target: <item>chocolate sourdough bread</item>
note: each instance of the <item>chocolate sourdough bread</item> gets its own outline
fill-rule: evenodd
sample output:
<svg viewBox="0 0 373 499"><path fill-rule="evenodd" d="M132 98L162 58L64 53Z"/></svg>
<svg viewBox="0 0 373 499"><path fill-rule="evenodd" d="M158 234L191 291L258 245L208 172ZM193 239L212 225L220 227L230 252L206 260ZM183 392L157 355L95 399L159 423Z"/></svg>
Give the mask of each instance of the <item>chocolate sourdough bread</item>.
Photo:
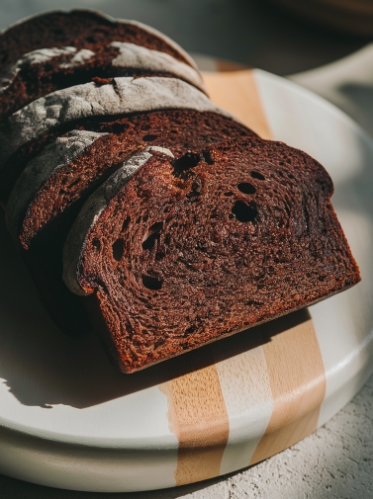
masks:
<svg viewBox="0 0 373 499"><path fill-rule="evenodd" d="M159 77L121 77L104 84L90 83L60 90L34 101L12 115L0 125L0 139L2 146L0 153L0 202L6 204L10 192L16 180L28 162L46 145L62 134L82 126L89 119L108 120L131 113L165 109L193 109L199 111L210 111L232 118L229 114L216 106L201 92L192 86L178 79Z"/></svg>
<svg viewBox="0 0 373 499"><path fill-rule="evenodd" d="M25 54L38 49L73 46L78 50L87 49L92 51L99 46L106 46L108 40L113 40L132 43L144 47L166 53L179 60L197 69L195 62L179 45L162 33L148 26L136 21L114 19L100 12L86 9L76 9L69 12L57 10L33 16L20 21L9 27L0 34L0 71L13 64Z"/></svg>
<svg viewBox="0 0 373 499"><path fill-rule="evenodd" d="M118 76L158 75L178 77L205 91L204 83L192 58L177 44L166 36L150 27L134 21L124 20L116 20L101 13L89 10L74 10L70 12L57 11L49 12L20 21L0 34L0 119L5 118L31 101L57 90L88 82L94 77L107 78Z"/></svg>
<svg viewBox="0 0 373 499"><path fill-rule="evenodd" d="M144 47L131 43L108 39L105 46L98 45L93 49L78 49L72 46L57 48L39 49L23 55L20 59L0 73L0 121L23 107L29 103L54 91L89 82L95 78L109 78L121 76L162 76L177 77L189 83L206 92L201 76L196 69L164 52Z"/></svg>
<svg viewBox="0 0 373 499"><path fill-rule="evenodd" d="M40 153L29 162L15 184L10 196L7 209L7 225L12 235L26 250L40 230L76 202L81 202L88 194L99 183L129 155L138 149L143 148L149 145L165 145L177 158L191 149L200 148L207 145L232 138L238 139L256 134L239 123L225 116L209 111L202 112L191 109L185 110L163 110L132 114L110 121L85 121L79 130L73 130L46 146Z"/></svg>
<svg viewBox="0 0 373 499"><path fill-rule="evenodd" d="M92 11L51 12L22 21L0 34L0 202L6 209L7 223L28 266L45 304L60 327L71 334L84 333L94 324L115 364L124 372L132 372L317 301L359 282L359 273L331 205L332 183L324 169L308 155L279 143L264 141L210 101L193 60L174 42L148 27L132 21L117 21Z"/></svg>
<svg viewBox="0 0 373 499"><path fill-rule="evenodd" d="M197 148L232 137L238 139L253 134L250 130L231 119L213 112L202 112L194 110L163 110L144 113L134 114L109 122L85 123L90 128L95 127L97 131L83 130L74 130L45 147L27 166L15 185L10 197L6 212L8 228L22 249L21 253L32 273L42 299L53 318L60 328L70 334L76 334L88 331L91 327L78 298L69 292L61 279L62 271L62 246L69 230L83 203L91 192L133 152L151 144L166 144L176 157L183 155L190 149ZM75 311L66 315L67 310Z"/></svg>
<svg viewBox="0 0 373 499"><path fill-rule="evenodd" d="M305 306L345 289L360 281L359 272L330 202L333 189L331 179L321 165L304 153L283 144L253 137L217 144L172 159L172 152L156 149L138 152L126 161L87 201L70 231L64 250L64 280L73 292L83 296L95 325L112 358L123 372L132 372Z"/></svg>

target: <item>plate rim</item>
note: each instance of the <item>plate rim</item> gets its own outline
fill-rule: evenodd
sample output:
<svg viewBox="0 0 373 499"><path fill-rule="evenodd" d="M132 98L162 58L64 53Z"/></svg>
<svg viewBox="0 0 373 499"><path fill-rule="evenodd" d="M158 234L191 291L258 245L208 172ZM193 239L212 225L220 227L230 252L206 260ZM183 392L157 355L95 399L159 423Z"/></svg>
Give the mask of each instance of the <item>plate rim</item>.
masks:
<svg viewBox="0 0 373 499"><path fill-rule="evenodd" d="M139 451L146 451L158 449L163 452L173 450L169 436L165 434L154 437L143 437L125 438L84 436L80 436L47 430L42 430L19 423L15 423L8 419L2 416L0 410L0 431L3 429L20 437L24 435L34 438L39 441L55 442L59 444L64 444L68 447L79 447L110 450L119 449L124 452ZM364 140L370 150L373 158L373 138L357 123L346 113L342 110L322 97L294 82L284 77L279 76L260 69L255 68L252 70L255 76L258 73L259 77L273 82L277 85L284 86L292 92L296 92L304 98L312 102L325 109L327 113L331 113L343 121L346 125L354 130L356 134Z"/></svg>

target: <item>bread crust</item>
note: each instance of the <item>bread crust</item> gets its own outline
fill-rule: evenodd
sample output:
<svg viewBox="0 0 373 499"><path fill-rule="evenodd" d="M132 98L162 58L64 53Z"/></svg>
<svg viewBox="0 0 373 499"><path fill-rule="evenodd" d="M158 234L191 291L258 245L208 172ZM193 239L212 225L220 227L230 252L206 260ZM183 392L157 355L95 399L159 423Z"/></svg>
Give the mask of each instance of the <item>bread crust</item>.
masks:
<svg viewBox="0 0 373 499"><path fill-rule="evenodd" d="M41 48L59 47L73 44L79 48L87 48L91 45L95 45L113 36L120 41L129 41L145 47L152 48L165 52L197 69L195 62L177 43L156 29L134 20L115 19L98 11L90 9L74 9L70 11L54 10L41 14L37 14L20 20L4 30L0 34L0 40L2 48L0 54L0 71L12 64L25 53Z"/></svg>
<svg viewBox="0 0 373 499"><path fill-rule="evenodd" d="M35 50L24 55L0 74L0 119L4 119L29 103L50 93L73 86L90 82L94 78L108 78L128 76L166 76L179 78L193 85L206 93L206 89L201 76L197 70L167 53L131 43L108 39L105 45L99 45L95 47L78 49L72 46L44 48Z"/></svg>
<svg viewBox="0 0 373 499"><path fill-rule="evenodd" d="M138 78L123 77L114 79L101 85L93 82L57 91L31 103L9 117L0 127L0 139L2 146L0 153L0 201L6 203L11 189L26 163L56 136L75 128L86 120L93 118L110 118L133 113L164 109L189 109L214 112L238 121L229 114L211 102L207 96L192 86L178 79L159 77L144 77Z"/></svg>

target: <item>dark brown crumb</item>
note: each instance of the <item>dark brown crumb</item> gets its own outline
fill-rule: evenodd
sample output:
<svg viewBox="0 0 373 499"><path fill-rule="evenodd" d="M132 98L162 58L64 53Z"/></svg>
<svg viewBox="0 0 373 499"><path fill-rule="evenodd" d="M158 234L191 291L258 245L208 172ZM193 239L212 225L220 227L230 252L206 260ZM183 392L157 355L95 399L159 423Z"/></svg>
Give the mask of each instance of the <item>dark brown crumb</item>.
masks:
<svg viewBox="0 0 373 499"><path fill-rule="evenodd" d="M82 305L76 296L70 293L62 281L62 262L61 255L63 243L71 225L88 195L132 152L150 145L157 145L170 148L175 156L180 156L192 148L199 148L212 143L232 137L240 138L254 133L231 119L214 113L188 110L164 110L127 116L107 121L85 121L80 128L111 133L99 139L80 156L51 176L35 197L27 212L18 235L20 243L30 250L22 252L32 272L43 301L60 327L70 334L79 334L90 329L91 325L85 317ZM75 322L66 315L66 310L73 308L81 320ZM25 160L30 158L24 155Z"/></svg>
<svg viewBox="0 0 373 499"><path fill-rule="evenodd" d="M345 289L360 280L359 272L329 200L333 190L331 179L321 165L307 155L284 144L253 138L240 141L234 141L188 152L185 157L175 161L154 156L131 179L111 201L87 234L81 255L78 278L81 287L92 295L88 302L99 332L122 372L131 372L305 306ZM224 196L228 190L233 196Z"/></svg>

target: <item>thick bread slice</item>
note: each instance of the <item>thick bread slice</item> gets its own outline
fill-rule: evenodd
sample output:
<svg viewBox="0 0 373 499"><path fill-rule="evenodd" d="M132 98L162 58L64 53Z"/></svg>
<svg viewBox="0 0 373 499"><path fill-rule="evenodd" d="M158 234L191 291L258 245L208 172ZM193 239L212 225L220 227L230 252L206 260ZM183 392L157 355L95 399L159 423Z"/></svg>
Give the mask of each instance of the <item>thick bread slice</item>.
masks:
<svg viewBox="0 0 373 499"><path fill-rule="evenodd" d="M89 312L112 358L123 372L132 372L231 334L308 305L351 286L360 280L359 272L330 202L333 187L331 179L321 165L304 153L281 143L250 138L215 145L174 160L156 151L130 179L119 170L88 199L69 233L64 250L64 280L73 292L86 296Z"/></svg>
<svg viewBox="0 0 373 499"><path fill-rule="evenodd" d="M162 33L146 25L136 21L115 19L98 11L83 9L76 9L69 12L60 10L56 10L32 16L17 22L0 33L0 71L14 63L24 54L39 49L72 45L79 49L89 49L98 45L103 45L109 40L113 39L132 43L167 53L179 60L184 62L197 69L195 62L178 44Z"/></svg>
<svg viewBox="0 0 373 499"><path fill-rule="evenodd" d="M127 116L110 122L85 123L89 127L95 127L97 131L83 130L73 130L45 147L28 165L14 186L6 210L7 224L33 276L42 300L59 327L67 333L75 335L89 330L91 326L77 297L68 291L62 280L62 247L68 232L81 206L93 189L118 167L128 155L151 144L157 145L166 144L176 156L183 155L190 149L203 147L211 143L234 137L238 139L253 134L250 130L231 119L216 113L190 110L164 110Z"/></svg>
<svg viewBox="0 0 373 499"><path fill-rule="evenodd" d="M15 184L8 201L6 213L8 228L15 239L26 249L40 230L76 202L81 201L98 182L129 155L138 149L150 145L166 145L176 157L182 155L190 149L203 147L205 145L229 139L255 135L252 131L228 117L212 112L203 112L192 110L161 110L127 116L108 122L87 122L83 125L89 129L73 130L46 146L40 153L29 162Z"/></svg>
<svg viewBox="0 0 373 499"><path fill-rule="evenodd" d="M100 139L105 137L109 134L85 130L72 130L44 148L36 157L31 160L17 181L11 193L6 211L7 226L14 239L19 239L24 249L28 249L29 242L47 222L54 218L62 210L58 203L60 197L70 198L74 191L74 186L80 182L87 184L87 174L93 173L91 166L99 166L95 156L101 153L103 158L110 152L105 148L100 147L101 143ZM24 223L32 234L27 240L24 236ZM44 193L40 196L40 191L48 183L49 191ZM48 217L45 221L45 206L46 202L49 208ZM91 177L96 180L101 172L99 171ZM89 164L87 156L94 161L94 165ZM39 205L34 199L39 196ZM77 193L75 199L80 199ZM59 182L55 177L60 176ZM95 143L95 148L91 147Z"/></svg>
<svg viewBox="0 0 373 499"><path fill-rule="evenodd" d="M100 45L88 49L84 48L79 50L73 46L57 47L38 49L24 55L0 74L0 119L3 119L33 101L57 90L89 82L93 78L109 78L121 76L133 76L150 75L177 77L195 86L206 93L205 87L199 72L189 65L166 53L131 43L108 39L105 45Z"/></svg>
<svg viewBox="0 0 373 499"><path fill-rule="evenodd" d="M16 112L0 125L0 140L2 144L0 152L0 201L6 203L12 186L27 162L55 137L77 127L86 120L92 118L103 118L107 120L116 116L161 109L194 109L200 111L210 111L231 117L228 113L214 105L203 93L192 86L178 79L159 77L123 77L113 78L110 83L99 85L93 82L57 91L33 102Z"/></svg>

